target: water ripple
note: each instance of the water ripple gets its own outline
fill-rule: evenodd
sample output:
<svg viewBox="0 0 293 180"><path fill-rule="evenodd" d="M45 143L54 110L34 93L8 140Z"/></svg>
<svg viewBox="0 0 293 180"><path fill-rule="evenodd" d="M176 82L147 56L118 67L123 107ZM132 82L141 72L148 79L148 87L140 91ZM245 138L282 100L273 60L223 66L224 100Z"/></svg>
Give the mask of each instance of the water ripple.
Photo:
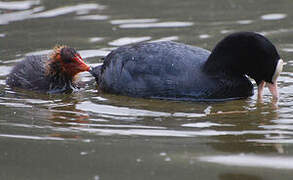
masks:
<svg viewBox="0 0 293 180"><path fill-rule="evenodd" d="M39 12L45 9L43 8L45 7L37 7L35 8L34 8L30 10L21 11L9 13L4 14L0 14L0 25L9 24L10 22L19 21L20 21L32 18L33 17L33 13Z"/></svg>
<svg viewBox="0 0 293 180"><path fill-rule="evenodd" d="M36 99L30 99L16 98L8 97L10 98L6 97L0 97L0 99L8 101L12 102L10 101L22 102L30 104L45 104L54 103L55 101L48 100Z"/></svg>
<svg viewBox="0 0 293 180"><path fill-rule="evenodd" d="M189 27L194 25L194 23L192 22L177 22L169 21L171 22L167 22L151 23L135 24L123 24L118 27L122 28L172 28L185 27Z"/></svg>
<svg viewBox="0 0 293 180"><path fill-rule="evenodd" d="M287 125L283 124L285 125L266 125L258 126L265 129L280 129L289 130L293 130L293 125L285 124Z"/></svg>
<svg viewBox="0 0 293 180"><path fill-rule="evenodd" d="M111 20L110 23L114 25L127 24L136 24L147 23L151 23L156 22L159 20L154 18L152 19L123 19Z"/></svg>
<svg viewBox="0 0 293 180"><path fill-rule="evenodd" d="M236 21L236 23L246 25L247 24L249 24L253 23L253 20L238 20L240 21Z"/></svg>
<svg viewBox="0 0 293 180"><path fill-rule="evenodd" d="M280 124L293 124L293 119L281 119L277 120L272 120L272 122Z"/></svg>
<svg viewBox="0 0 293 180"><path fill-rule="evenodd" d="M266 14L261 16L261 19L264 20L278 20L286 18L288 16L285 14L279 13L276 13L272 14Z"/></svg>
<svg viewBox="0 0 293 180"><path fill-rule="evenodd" d="M33 18L47 18L56 17L58 16L67 14L75 12L77 13L80 12L92 10L97 10L95 9L101 10L105 9L105 6L93 3L91 4L82 4L70 6L57 8L53 9L43 12L35 14L32 15Z"/></svg>
<svg viewBox="0 0 293 180"><path fill-rule="evenodd" d="M7 102L2 102L1 101L0 106L10 107L19 108L32 108L32 106L21 103L17 103Z"/></svg>
<svg viewBox="0 0 293 180"><path fill-rule="evenodd" d="M293 32L293 29L282 29L284 28L280 29L267 31L263 31L259 33L263 35L266 36L272 35L276 34L289 33Z"/></svg>
<svg viewBox="0 0 293 180"><path fill-rule="evenodd" d="M77 127L71 127L75 130L83 131L91 133L94 133L98 135L102 135L109 136L113 135L134 136L141 136L162 137L197 137L204 136L208 137L217 136L224 136L231 135L235 136L253 134L253 135L258 134L258 135L277 134L288 134L292 136L293 132L287 131L276 130L272 131L272 130L261 131L257 130L237 131L220 131L212 130L206 129L208 130L190 131L177 130L161 129L108 129L110 128L105 129L99 128ZM251 140L247 140L248 143Z"/></svg>
<svg viewBox="0 0 293 180"><path fill-rule="evenodd" d="M0 76L4 76L8 75L12 68L13 67L7 66L0 66Z"/></svg>
<svg viewBox="0 0 293 180"><path fill-rule="evenodd" d="M202 39L206 39L212 37L210 35L206 34L203 34L199 35L199 38Z"/></svg>
<svg viewBox="0 0 293 180"><path fill-rule="evenodd" d="M148 116L157 117L166 116L170 116L170 113L159 112L144 110L133 109L125 107L117 107L108 105L98 104L94 104L90 102L83 102L76 105L76 109L82 110L85 111L89 111L95 113L102 114L106 114L118 116L144 116L144 117Z"/></svg>
<svg viewBox="0 0 293 180"><path fill-rule="evenodd" d="M106 124L91 124L79 123L72 122L68 123L65 123L69 125L79 126L96 127L100 127L121 128L127 128L144 129L166 129L166 127L152 126L135 125L122 125Z"/></svg>
<svg viewBox="0 0 293 180"><path fill-rule="evenodd" d="M76 17L76 19L81 20L105 20L109 18L108 16L102 15L88 15L86 16L80 16Z"/></svg>
<svg viewBox="0 0 293 180"><path fill-rule="evenodd" d="M89 38L89 41L92 43L98 42L104 40L104 38L102 37L93 37Z"/></svg>
<svg viewBox="0 0 293 180"><path fill-rule="evenodd" d="M150 41L151 42L155 42L168 41L175 41L179 39L179 37L177 36L167 36L169 37L164 37L159 39Z"/></svg>
<svg viewBox="0 0 293 180"><path fill-rule="evenodd" d="M151 39L151 37L150 36L147 36L143 37L126 37L120 38L116 40L109 42L108 44L112 46L121 46L130 44L135 43L146 41Z"/></svg>
<svg viewBox="0 0 293 180"><path fill-rule="evenodd" d="M80 54L82 58L86 58L97 57L101 57L105 56L110 53L110 51L98 49L93 49L89 50L80 50L78 51Z"/></svg>
<svg viewBox="0 0 293 180"><path fill-rule="evenodd" d="M208 122L200 122L196 123L192 123L182 124L182 127L189 127L204 128L216 126L222 126L220 127L225 126L235 126L231 124L223 124Z"/></svg>
<svg viewBox="0 0 293 180"><path fill-rule="evenodd" d="M28 0L26 1L18 1L6 2L0 1L0 9L15 10L24 10L29 9L33 6L35 5L39 5L40 4L40 0Z"/></svg>
<svg viewBox="0 0 293 180"><path fill-rule="evenodd" d="M10 138L23 139L38 140L56 140L61 141L66 139L59 137L48 137L36 136L22 135L6 134L0 134L0 137Z"/></svg>
<svg viewBox="0 0 293 180"><path fill-rule="evenodd" d="M255 167L260 167L274 169L293 169L293 157L289 156L275 156L277 157L252 155L243 154L239 154L237 155L226 155L206 156L205 156L197 158L201 161L212 163L215 163L230 166L236 166Z"/></svg>
<svg viewBox="0 0 293 180"><path fill-rule="evenodd" d="M227 135L227 133L225 132L221 132L212 130L194 131L188 131L168 130L146 129L107 129L91 128L87 128L73 127L74 130L78 130L105 136L117 135L130 136L142 136L161 137L188 137L207 136Z"/></svg>

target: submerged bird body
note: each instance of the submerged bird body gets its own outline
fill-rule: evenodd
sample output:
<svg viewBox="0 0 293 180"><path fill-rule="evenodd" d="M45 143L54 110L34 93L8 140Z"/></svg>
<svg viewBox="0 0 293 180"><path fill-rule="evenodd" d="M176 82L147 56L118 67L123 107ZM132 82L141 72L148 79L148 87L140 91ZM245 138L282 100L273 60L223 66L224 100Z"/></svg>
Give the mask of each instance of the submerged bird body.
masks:
<svg viewBox="0 0 293 180"><path fill-rule="evenodd" d="M156 43L141 43L135 45L125 46L113 51L106 57L103 65L92 70L96 78L99 88L103 91L112 93L138 97L145 97L165 99L190 100L197 100L229 98L236 98L247 97L253 94L253 87L250 81L244 76L233 78L225 77L224 73L213 76L208 76L203 71L203 67L211 53L204 49L200 48L173 42L158 42ZM237 94L233 93L237 90Z"/></svg>
<svg viewBox="0 0 293 180"><path fill-rule="evenodd" d="M276 83L276 79L282 68L282 62L276 49L273 44L264 37L255 33L246 32L232 34L219 42L212 52L201 48L173 42L138 43L133 45L123 46L113 51L105 57L104 63L100 66L93 68L90 72L96 79L98 86L101 91L111 93L137 97L182 100L208 101L245 98L253 95L253 85L250 81L247 76L249 76L254 79L259 87L265 82L271 83L270 89L274 97L277 98Z"/></svg>
<svg viewBox="0 0 293 180"><path fill-rule="evenodd" d="M77 87L74 79L77 73L84 71L89 70L89 68L82 60L78 53L72 48L60 46L60 47L55 48L53 53L49 56L45 55L40 55L28 56L22 61L16 64L16 65L9 74L6 82L10 87L14 88L18 88L36 91L52 93L57 93L70 92L76 89Z"/></svg>

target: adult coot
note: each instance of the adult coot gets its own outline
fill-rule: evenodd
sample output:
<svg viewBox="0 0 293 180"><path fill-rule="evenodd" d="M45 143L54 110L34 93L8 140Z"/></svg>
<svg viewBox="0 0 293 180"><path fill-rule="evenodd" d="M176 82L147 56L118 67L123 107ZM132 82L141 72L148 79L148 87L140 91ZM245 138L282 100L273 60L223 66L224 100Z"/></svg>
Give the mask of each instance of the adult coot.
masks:
<svg viewBox="0 0 293 180"><path fill-rule="evenodd" d="M253 85L247 76L255 80L259 90L259 96L262 96L262 91L266 81L274 98L278 98L277 85L277 78L282 70L283 62L278 53L274 45L266 38L259 34L251 32L237 32L226 37L216 45L212 52L201 48L173 42L140 43L131 45L123 46L113 51L106 56L103 64L94 68L90 71L97 81L98 87L101 91L105 92L138 97L184 100L209 101L244 98L253 95Z"/></svg>
<svg viewBox="0 0 293 180"><path fill-rule="evenodd" d="M14 88L14 87L26 89L51 93L57 93L70 92L77 88L75 81L75 76L80 72L85 71L89 71L90 67L86 64L84 62L80 55L76 51L75 49L65 46L56 46L50 56L46 55L42 55L28 56L22 61L17 64L16 65L9 74L6 82L10 87Z"/></svg>

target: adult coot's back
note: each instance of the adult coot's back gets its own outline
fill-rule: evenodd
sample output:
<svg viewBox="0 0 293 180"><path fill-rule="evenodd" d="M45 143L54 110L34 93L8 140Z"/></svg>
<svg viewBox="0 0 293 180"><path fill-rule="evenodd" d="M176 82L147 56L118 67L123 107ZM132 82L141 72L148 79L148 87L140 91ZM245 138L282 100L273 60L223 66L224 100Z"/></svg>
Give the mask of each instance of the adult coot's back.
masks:
<svg viewBox="0 0 293 180"><path fill-rule="evenodd" d="M244 98L253 95L253 86L246 74L255 80L259 88L259 95L261 96L263 87L266 81L274 98L278 98L277 85L276 80L282 69L283 62L280 57L274 45L267 39L263 36L252 32L241 32L232 34L228 36L218 43L211 53L204 49L179 43L171 42L143 43L120 47L106 56L103 64L94 68L90 71L96 79L99 89L105 92L138 97L183 100L219 100Z"/></svg>

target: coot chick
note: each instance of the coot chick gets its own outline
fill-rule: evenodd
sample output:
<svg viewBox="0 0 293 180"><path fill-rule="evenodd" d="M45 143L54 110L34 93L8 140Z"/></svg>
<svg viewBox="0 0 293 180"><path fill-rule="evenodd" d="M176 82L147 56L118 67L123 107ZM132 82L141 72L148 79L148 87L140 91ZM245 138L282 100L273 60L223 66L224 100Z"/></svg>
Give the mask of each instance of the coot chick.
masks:
<svg viewBox="0 0 293 180"><path fill-rule="evenodd" d="M15 87L25 89L36 91L51 93L57 93L72 92L78 88L76 84L75 79L76 75L80 72L89 71L90 67L85 63L79 54L75 49L70 47L64 46L55 46L53 52L49 55L40 55L28 56L22 61L16 64L16 65L9 74L6 82L11 88Z"/></svg>
<svg viewBox="0 0 293 180"><path fill-rule="evenodd" d="M266 81L274 98L278 98L277 85L277 78L282 70L283 62L278 53L274 45L266 38L259 34L251 32L239 32L229 35L219 42L211 52L201 48L173 42L140 43L131 45L123 46L113 51L105 57L103 64L94 68L90 71L97 81L98 87L101 91L111 93L137 97L182 100L205 101L215 101L245 98L253 95L253 85L247 76L255 80L259 90L259 96L261 96Z"/></svg>

